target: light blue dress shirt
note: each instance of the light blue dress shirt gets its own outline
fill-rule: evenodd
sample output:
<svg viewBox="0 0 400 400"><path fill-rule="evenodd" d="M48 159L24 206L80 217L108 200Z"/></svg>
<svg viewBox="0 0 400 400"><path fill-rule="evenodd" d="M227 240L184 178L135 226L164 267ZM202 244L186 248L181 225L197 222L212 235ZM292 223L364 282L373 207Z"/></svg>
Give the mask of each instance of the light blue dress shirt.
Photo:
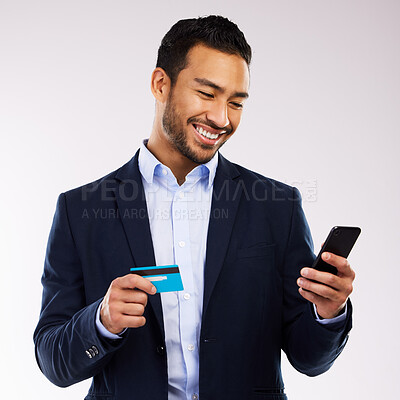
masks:
<svg viewBox="0 0 400 400"><path fill-rule="evenodd" d="M168 369L168 400L197 400L199 391L199 343L202 311L206 246L214 178L218 163L217 153L208 163L197 166L187 175L184 183L179 186L175 177L170 169L159 162L146 146L146 139L141 146L138 161L145 193L155 257L157 266L176 264L180 267L184 290L179 292L161 293ZM100 306L97 311L96 327L103 336L113 339L117 339L121 337L108 332L100 322ZM345 313L333 319L320 321L323 323L338 322L345 320Z"/></svg>

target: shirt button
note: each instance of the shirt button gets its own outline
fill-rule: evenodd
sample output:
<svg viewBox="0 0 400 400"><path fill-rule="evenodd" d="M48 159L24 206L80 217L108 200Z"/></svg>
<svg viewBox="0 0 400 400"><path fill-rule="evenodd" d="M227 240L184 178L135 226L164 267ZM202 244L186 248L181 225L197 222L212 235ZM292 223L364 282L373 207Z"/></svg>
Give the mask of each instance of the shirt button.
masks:
<svg viewBox="0 0 400 400"><path fill-rule="evenodd" d="M184 297L185 300L189 300L191 296L190 295L189 293L185 293L183 297Z"/></svg>
<svg viewBox="0 0 400 400"><path fill-rule="evenodd" d="M162 169L162 173L164 176L167 175L167 170L166 169Z"/></svg>
<svg viewBox="0 0 400 400"><path fill-rule="evenodd" d="M194 393L192 396L192 400L198 400L199 398L198 394Z"/></svg>
<svg viewBox="0 0 400 400"><path fill-rule="evenodd" d="M181 241L178 243L180 247L184 247L185 246L185 242L183 241Z"/></svg>
<svg viewBox="0 0 400 400"><path fill-rule="evenodd" d="M187 348L188 348L189 351L193 351L195 347L193 344L189 344Z"/></svg>
<svg viewBox="0 0 400 400"><path fill-rule="evenodd" d="M184 198L184 192L179 192L179 198L182 199Z"/></svg>

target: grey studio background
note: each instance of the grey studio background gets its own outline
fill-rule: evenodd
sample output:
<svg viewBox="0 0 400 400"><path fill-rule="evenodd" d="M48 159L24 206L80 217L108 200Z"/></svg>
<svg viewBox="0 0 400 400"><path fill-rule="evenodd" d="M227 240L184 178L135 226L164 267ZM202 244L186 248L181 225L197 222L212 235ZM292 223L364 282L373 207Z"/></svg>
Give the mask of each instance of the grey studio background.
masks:
<svg viewBox="0 0 400 400"><path fill-rule="evenodd" d="M357 274L352 300L354 304L354 327L346 349L330 371L320 377L309 378L296 372L283 357L283 370L287 393L292 400L399 398L398 288L400 277L398 265L399 214L400 52L400 3L395 0L359 0L212 1L192 2L186 0L142 2L130 1L36 1L0 0L0 61L1 203L0 211L1 299L1 370L2 392L10 399L82 399L88 390L89 380L64 390L53 386L40 372L35 362L32 336L39 314L41 299L41 277L47 240L59 193L97 179L128 161L151 129L154 107L149 82L161 38L177 19L217 13L234 20L244 32L253 49L250 95L240 128L221 151L227 158L266 175L297 186L303 195L304 207L314 238L316 252L332 225L360 225L363 232L349 259Z"/></svg>

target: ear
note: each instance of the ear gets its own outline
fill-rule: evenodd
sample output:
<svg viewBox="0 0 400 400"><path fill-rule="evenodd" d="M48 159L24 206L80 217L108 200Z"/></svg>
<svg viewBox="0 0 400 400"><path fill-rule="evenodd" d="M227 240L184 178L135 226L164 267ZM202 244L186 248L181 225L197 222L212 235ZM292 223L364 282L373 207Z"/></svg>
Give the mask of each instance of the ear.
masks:
<svg viewBox="0 0 400 400"><path fill-rule="evenodd" d="M162 103L164 103L168 98L171 86L171 80L163 69L158 66L153 72L151 76L151 90L156 100Z"/></svg>

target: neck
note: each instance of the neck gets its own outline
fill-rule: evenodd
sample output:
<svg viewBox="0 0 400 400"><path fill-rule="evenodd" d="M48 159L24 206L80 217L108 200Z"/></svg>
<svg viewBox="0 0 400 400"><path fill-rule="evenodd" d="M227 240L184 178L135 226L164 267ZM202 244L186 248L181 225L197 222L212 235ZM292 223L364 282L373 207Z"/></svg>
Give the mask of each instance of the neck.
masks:
<svg viewBox="0 0 400 400"><path fill-rule="evenodd" d="M160 162L170 168L176 179L179 185L184 184L187 174L199 164L189 159L180 153L168 140L163 132L153 127L151 135L147 143L147 148Z"/></svg>

